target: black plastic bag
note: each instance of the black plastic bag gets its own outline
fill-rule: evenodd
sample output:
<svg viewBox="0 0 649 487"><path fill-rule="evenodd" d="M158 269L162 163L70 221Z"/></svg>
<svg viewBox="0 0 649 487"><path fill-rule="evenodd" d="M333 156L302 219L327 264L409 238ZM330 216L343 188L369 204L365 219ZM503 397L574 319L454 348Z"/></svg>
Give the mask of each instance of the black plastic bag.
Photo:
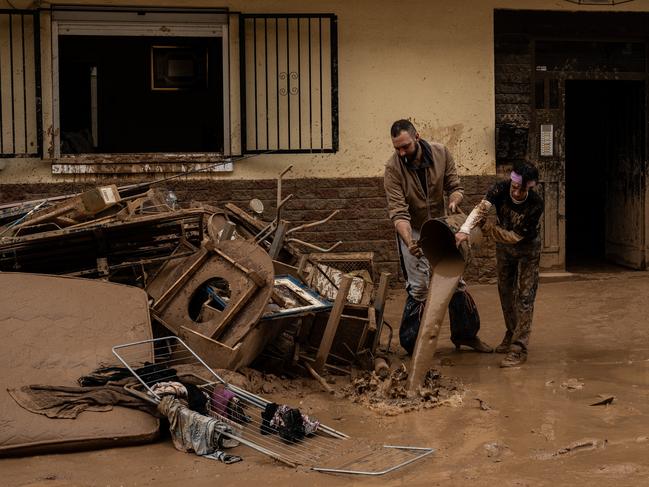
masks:
<svg viewBox="0 0 649 487"><path fill-rule="evenodd" d="M421 318L425 302L418 301L408 294L399 330L400 345L407 351L410 356L413 353L420 325Z"/></svg>
<svg viewBox="0 0 649 487"><path fill-rule="evenodd" d="M457 290L453 295L449 304L449 314L451 334L451 340L455 345L473 340L477 335L480 328L480 319L477 307L471 295L465 290Z"/></svg>

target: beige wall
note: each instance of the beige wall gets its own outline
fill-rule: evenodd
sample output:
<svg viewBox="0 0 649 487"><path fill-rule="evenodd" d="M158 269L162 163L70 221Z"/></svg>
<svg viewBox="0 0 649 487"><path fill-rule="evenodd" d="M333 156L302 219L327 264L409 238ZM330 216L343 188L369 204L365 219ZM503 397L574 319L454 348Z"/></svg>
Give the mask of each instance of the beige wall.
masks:
<svg viewBox="0 0 649 487"><path fill-rule="evenodd" d="M240 179L273 177L289 163L295 166L289 177L361 177L382 175L384 162L392 151L388 130L392 120L403 117L411 117L423 137L447 144L455 157L461 174L481 175L495 173L494 148L494 103L493 8L517 8L559 10L649 10L649 0L640 0L612 7L580 7L562 0L497 1L477 0L430 1L418 0L397 2L393 0L301 1L238 0L218 2L207 1L127 0L122 2L100 0L88 3L115 5L225 7L246 13L318 12L333 13L338 16L339 44L339 101L340 151L335 154L309 155L261 155L236 164L233 173L214 176ZM5 160L6 166L0 173L0 183L53 181L48 162L30 160ZM26 7L33 2L14 0L14 5Z"/></svg>

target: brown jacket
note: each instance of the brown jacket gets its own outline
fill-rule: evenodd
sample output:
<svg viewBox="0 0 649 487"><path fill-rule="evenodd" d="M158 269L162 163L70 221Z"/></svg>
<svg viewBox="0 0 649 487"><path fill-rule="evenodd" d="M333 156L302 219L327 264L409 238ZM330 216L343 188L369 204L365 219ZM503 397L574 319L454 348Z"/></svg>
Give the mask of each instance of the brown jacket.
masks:
<svg viewBox="0 0 649 487"><path fill-rule="evenodd" d="M448 150L444 145L437 143L429 143L433 163L425 169L428 191L426 196L415 170L412 166L404 164L395 152L385 165L384 184L388 205L389 215L393 223L399 220L409 220L413 229L419 230L424 222L431 218L444 216L446 212L444 201L444 194L449 195L454 192L458 191L463 193L463 191L453 158Z"/></svg>

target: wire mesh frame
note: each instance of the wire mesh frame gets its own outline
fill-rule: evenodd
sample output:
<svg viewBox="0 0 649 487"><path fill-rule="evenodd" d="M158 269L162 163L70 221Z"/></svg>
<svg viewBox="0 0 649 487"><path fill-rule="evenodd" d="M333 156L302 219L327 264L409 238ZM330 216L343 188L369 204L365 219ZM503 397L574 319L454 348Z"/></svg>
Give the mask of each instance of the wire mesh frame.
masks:
<svg viewBox="0 0 649 487"><path fill-rule="evenodd" d="M242 147L244 153L262 153L271 150L276 153L326 153L339 151L338 63L337 17L333 14L246 14L240 16L240 64L242 135Z"/></svg>
<svg viewBox="0 0 649 487"><path fill-rule="evenodd" d="M290 466L304 465L320 472L377 476L391 472L432 454L434 450L430 448L408 447L387 445L373 447L366 442L354 443L348 436L321 423L314 435L297 441L281 439L262 421L240 410L233 416L226 412L223 396L215 393L225 389L234 395L247 411L252 407L263 411L270 402L258 396L227 382L215 372L192 350L178 337L171 336L114 346L113 353L124 366L136 377L147 393L129 389L133 393L137 394L155 404L159 403L161 398L152 387L158 381L171 379L184 366L193 367L193 379L199 382L198 387L207 394L208 414L231 427L231 431L223 434L255 450ZM149 363L153 346L154 363ZM197 367L202 375L194 375ZM339 466L341 457L346 462Z"/></svg>
<svg viewBox="0 0 649 487"><path fill-rule="evenodd" d="M0 158L29 157L42 157L42 99L41 76L40 21L38 10L0 9L0 21L7 28L0 28L0 44L6 41L7 49L0 49L0 123ZM2 107L2 101L8 98L10 102L10 107ZM10 125L6 125L5 111L10 113ZM2 96L5 89L9 93L9 97Z"/></svg>

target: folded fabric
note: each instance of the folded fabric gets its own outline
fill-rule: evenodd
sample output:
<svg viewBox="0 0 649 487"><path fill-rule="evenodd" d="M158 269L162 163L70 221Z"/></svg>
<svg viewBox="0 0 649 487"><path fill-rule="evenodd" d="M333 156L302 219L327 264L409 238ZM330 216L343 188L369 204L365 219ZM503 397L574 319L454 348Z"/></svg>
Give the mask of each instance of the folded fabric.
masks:
<svg viewBox="0 0 649 487"><path fill-rule="evenodd" d="M234 433L233 429L226 423L217 419L200 414L190 409L177 399L172 396L164 396L158 406L158 411L169 419L170 431L175 448L181 451L194 452L199 455L207 455L223 448L230 448L238 446L239 442L228 437L224 433Z"/></svg>
<svg viewBox="0 0 649 487"><path fill-rule="evenodd" d="M27 385L19 388L6 389L12 398L23 408L34 413L44 415L50 418L67 419L75 419L82 411L110 411L115 405L146 410L150 410L151 406L147 401L132 395L126 391L122 385L108 385L96 387L77 387L42 385Z"/></svg>
<svg viewBox="0 0 649 487"><path fill-rule="evenodd" d="M182 383L173 381L169 381L167 382L160 382L153 385L151 389L155 394L159 396L170 395L174 396L178 398L188 398L188 393L187 389Z"/></svg>

